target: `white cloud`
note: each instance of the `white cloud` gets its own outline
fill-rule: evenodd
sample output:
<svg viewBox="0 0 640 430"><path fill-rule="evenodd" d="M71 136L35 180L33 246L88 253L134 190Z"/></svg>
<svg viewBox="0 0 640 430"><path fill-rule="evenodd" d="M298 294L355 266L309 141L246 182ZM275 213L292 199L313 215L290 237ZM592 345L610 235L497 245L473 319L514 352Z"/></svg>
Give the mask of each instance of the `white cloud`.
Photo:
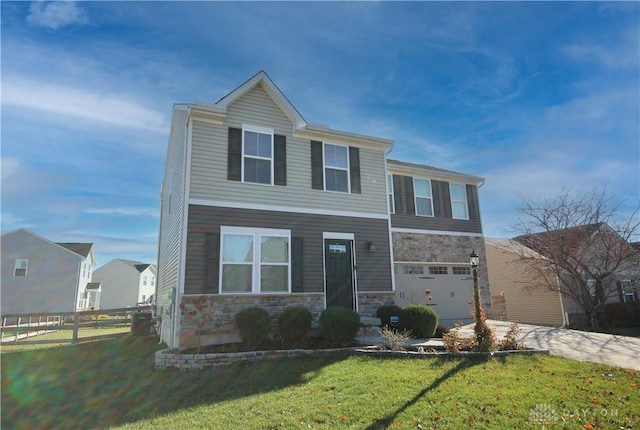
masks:
<svg viewBox="0 0 640 430"><path fill-rule="evenodd" d="M575 60L595 64L607 69L621 70L626 69L636 72L640 63L640 28L636 26L620 34L619 40L614 43L601 44L590 42L579 43L563 46L560 50Z"/></svg>
<svg viewBox="0 0 640 430"><path fill-rule="evenodd" d="M9 76L3 79L2 104L30 109L45 111L61 115L71 116L121 127L151 130L165 133L168 127L165 117L159 112L142 106L135 101L122 94L109 94L102 92L96 92L86 89Z"/></svg>
<svg viewBox="0 0 640 430"><path fill-rule="evenodd" d="M159 208L128 207L111 207L107 208L91 208L84 211L89 214L96 214L118 216L148 216L159 217Z"/></svg>
<svg viewBox="0 0 640 430"><path fill-rule="evenodd" d="M30 6L30 11L26 21L32 24L46 27L55 30L67 26L76 24L81 25L86 25L89 21L87 14L74 2L70 1L35 1Z"/></svg>

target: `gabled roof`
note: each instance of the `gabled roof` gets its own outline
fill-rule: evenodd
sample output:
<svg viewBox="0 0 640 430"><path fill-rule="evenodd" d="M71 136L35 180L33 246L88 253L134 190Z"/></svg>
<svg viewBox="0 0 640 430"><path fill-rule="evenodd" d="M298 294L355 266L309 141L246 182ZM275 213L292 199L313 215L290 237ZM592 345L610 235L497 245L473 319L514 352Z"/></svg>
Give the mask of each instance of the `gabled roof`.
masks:
<svg viewBox="0 0 640 430"><path fill-rule="evenodd" d="M92 243L64 243L56 242L56 244L84 257L88 257L92 251L93 245Z"/></svg>
<svg viewBox="0 0 640 430"><path fill-rule="evenodd" d="M189 115L215 124L222 125L229 105L255 88L259 85L291 121L293 125L293 136L305 139L344 143L381 149L388 153L393 145L393 140L336 130L323 125L308 123L299 112L264 71L260 71L214 104L202 102L198 102L184 105L180 104L174 105L174 117L172 121L172 131L174 122L177 117L177 111L187 110Z"/></svg>
<svg viewBox="0 0 640 430"><path fill-rule="evenodd" d="M155 267L153 264L143 263L139 261L122 259L116 259L116 260L121 262L132 268L138 272L141 273L143 272L150 267L151 267L151 271L155 273Z"/></svg>
<svg viewBox="0 0 640 430"><path fill-rule="evenodd" d="M92 243L64 243L54 242L39 235L27 229L23 228L20 228L3 234L0 236L3 237L13 235L19 233L25 233L40 240L45 242L56 246L62 249L66 252L70 252L77 256L81 257L86 258L90 255L94 261L93 254L94 252Z"/></svg>
<svg viewBox="0 0 640 430"><path fill-rule="evenodd" d="M235 89L220 99L215 105L220 108L226 110L227 106L235 101L250 91L255 87L259 85L267 92L283 111L288 118L294 122L294 129L302 128L306 126L307 122L293 105L271 79L263 69L255 75L243 83Z"/></svg>
<svg viewBox="0 0 640 430"><path fill-rule="evenodd" d="M545 250L539 245L543 243L556 243L563 240L565 238L572 238L574 242L578 238L585 239L589 238L595 233L601 231L607 227L606 223L602 222L578 226L555 230L517 236L512 239L540 253L544 253Z"/></svg>
<svg viewBox="0 0 640 430"><path fill-rule="evenodd" d="M392 159L387 159L387 167L391 170L401 171L409 173L420 174L436 179L458 180L462 182L475 184L481 186L485 180L484 178L448 170L426 165L406 162Z"/></svg>
<svg viewBox="0 0 640 430"><path fill-rule="evenodd" d="M546 258L534 250L512 239L497 238L493 238L485 237L484 239L485 245L489 245L503 250L528 257L543 258Z"/></svg>

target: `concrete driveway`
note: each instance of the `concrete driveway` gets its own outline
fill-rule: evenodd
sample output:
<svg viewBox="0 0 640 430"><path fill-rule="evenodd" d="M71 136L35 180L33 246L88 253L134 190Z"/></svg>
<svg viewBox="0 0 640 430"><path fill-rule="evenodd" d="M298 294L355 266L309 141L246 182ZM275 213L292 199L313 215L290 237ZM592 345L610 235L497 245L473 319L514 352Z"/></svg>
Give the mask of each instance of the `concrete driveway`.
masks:
<svg viewBox="0 0 640 430"><path fill-rule="evenodd" d="M550 354L576 360L600 363L629 369L640 370L640 338L588 332L552 327L548 327L523 324L518 324L520 331L518 342L524 342L526 346L532 348L549 350ZM502 339L512 323L507 321L487 320L488 325L495 330L497 339ZM470 336L473 332L474 324L463 326L460 333L464 336Z"/></svg>

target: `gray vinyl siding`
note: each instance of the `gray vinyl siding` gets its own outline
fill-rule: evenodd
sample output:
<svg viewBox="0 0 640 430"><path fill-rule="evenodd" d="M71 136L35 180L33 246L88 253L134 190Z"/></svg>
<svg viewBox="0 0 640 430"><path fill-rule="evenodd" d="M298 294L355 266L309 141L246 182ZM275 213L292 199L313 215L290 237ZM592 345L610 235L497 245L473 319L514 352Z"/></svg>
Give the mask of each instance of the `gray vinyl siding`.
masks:
<svg viewBox="0 0 640 430"><path fill-rule="evenodd" d="M407 212L408 204L407 199L409 198L405 178L411 178L406 176L399 176L402 178L399 189L394 188L394 195L400 194L401 206L395 208L395 213L391 214L391 222L392 228L397 228L474 233L482 233L477 187L469 184L466 185L469 220L453 219L450 198L448 182L435 180L431 180L434 211L434 217L418 216Z"/></svg>
<svg viewBox="0 0 640 430"><path fill-rule="evenodd" d="M189 210L189 224L187 235L185 294L197 294L205 291L204 283L205 239L207 234L220 232L220 226L231 226L285 229L291 230L291 238L303 238L304 262L303 288L297 293L324 292L323 251L323 232L332 232L353 233L355 237L358 287L358 292L392 292L389 237L387 220L290 213L190 205ZM371 254L368 249L368 242L376 243L377 251ZM205 290L210 293L217 293L218 287Z"/></svg>
<svg viewBox="0 0 640 430"><path fill-rule="evenodd" d="M311 189L311 156L310 141L293 137L293 124L259 85L229 106L224 126L193 120L190 198L218 201L318 209L326 209L366 213L387 214L384 151L360 147L361 182L362 194L350 194L329 192ZM275 134L286 136L287 168L287 186L270 186L227 180L227 161L228 127L241 128L243 124L247 124L273 128Z"/></svg>
<svg viewBox="0 0 640 430"><path fill-rule="evenodd" d="M50 312L72 312L76 310L79 282L80 266L84 259L79 255L60 246L36 236L25 230L20 230L3 235L0 241L1 269L1 314L8 314ZM14 277L15 259L28 259L28 266L26 276L22 277Z"/></svg>
<svg viewBox="0 0 640 430"><path fill-rule="evenodd" d="M168 311L171 302L170 295L172 287L178 289L180 269L181 238L183 221L184 195L186 173L184 170L186 146L186 123L187 111L174 110L173 125L169 142L163 182L159 243L158 268L156 298L157 308Z"/></svg>

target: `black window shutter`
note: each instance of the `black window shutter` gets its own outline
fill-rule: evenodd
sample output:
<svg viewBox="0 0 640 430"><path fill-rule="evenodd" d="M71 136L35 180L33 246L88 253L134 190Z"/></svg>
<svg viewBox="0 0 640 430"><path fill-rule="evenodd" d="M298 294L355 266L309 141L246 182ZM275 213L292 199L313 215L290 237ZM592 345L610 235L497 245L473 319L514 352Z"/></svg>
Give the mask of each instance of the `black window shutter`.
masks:
<svg viewBox="0 0 640 430"><path fill-rule="evenodd" d="M303 280L304 255L303 238L297 237L292 237L292 292L300 292L304 291Z"/></svg>
<svg viewBox="0 0 640 430"><path fill-rule="evenodd" d="M478 201L477 188L473 185L466 184L466 188L467 200L468 214L470 220L474 220L479 219L479 206Z"/></svg>
<svg viewBox="0 0 640 430"><path fill-rule="evenodd" d="M209 292L218 292L219 261L219 233L207 233L205 239L205 259L204 264L205 268L204 281L204 291Z"/></svg>
<svg viewBox="0 0 640 430"><path fill-rule="evenodd" d="M451 218L453 217L451 204L450 187L449 182L432 180L432 187L434 210L434 217L442 217Z"/></svg>
<svg viewBox="0 0 640 430"><path fill-rule="evenodd" d="M415 214L416 212L415 208L414 191L413 182L413 178L409 176L406 176L405 179L406 201L407 205L407 214Z"/></svg>
<svg viewBox="0 0 640 430"><path fill-rule="evenodd" d="M351 189L351 193L356 193L361 194L360 166L359 153L359 148L355 147L349 147L349 155L350 175Z"/></svg>
<svg viewBox="0 0 640 430"><path fill-rule="evenodd" d="M242 130L235 128L229 128L228 133L228 180L241 181L242 149Z"/></svg>
<svg viewBox="0 0 640 430"><path fill-rule="evenodd" d="M286 136L280 135L274 135L274 185L287 185L286 158Z"/></svg>
<svg viewBox="0 0 640 430"><path fill-rule="evenodd" d="M398 175L392 175L393 189L393 193L395 213L403 213L402 200L402 192L401 194L402 187L401 185L402 181L402 177Z"/></svg>
<svg viewBox="0 0 640 430"><path fill-rule="evenodd" d="M624 295L621 281L617 280L616 283L619 300L621 303L624 302Z"/></svg>
<svg viewBox="0 0 640 430"><path fill-rule="evenodd" d="M312 181L312 189L324 189L324 184L323 171L324 167L323 162L323 146L322 142L316 141L311 141L311 159Z"/></svg>

